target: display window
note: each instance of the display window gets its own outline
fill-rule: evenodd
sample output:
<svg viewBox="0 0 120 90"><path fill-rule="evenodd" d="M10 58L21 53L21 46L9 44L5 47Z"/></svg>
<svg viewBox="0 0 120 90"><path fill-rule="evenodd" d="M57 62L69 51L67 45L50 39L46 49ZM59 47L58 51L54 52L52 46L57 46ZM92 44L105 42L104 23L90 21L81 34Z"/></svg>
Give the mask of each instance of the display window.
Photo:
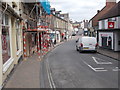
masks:
<svg viewBox="0 0 120 90"><path fill-rule="evenodd" d="M2 16L2 37L1 35L2 43L2 52L3 64L9 60L11 56L10 45L10 41L9 28L9 18L7 14L6 14Z"/></svg>

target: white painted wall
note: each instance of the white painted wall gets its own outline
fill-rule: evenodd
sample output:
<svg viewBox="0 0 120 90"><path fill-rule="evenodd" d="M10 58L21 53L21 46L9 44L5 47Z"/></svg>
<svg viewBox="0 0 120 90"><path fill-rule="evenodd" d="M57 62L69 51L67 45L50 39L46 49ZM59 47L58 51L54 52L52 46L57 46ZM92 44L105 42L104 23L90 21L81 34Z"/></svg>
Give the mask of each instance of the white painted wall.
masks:
<svg viewBox="0 0 120 90"><path fill-rule="evenodd" d="M115 51L120 51L120 45L118 45L118 41L120 41L120 32L116 31L114 34L115 38Z"/></svg>
<svg viewBox="0 0 120 90"><path fill-rule="evenodd" d="M113 45L114 42L113 39L114 41L113 36L113 32L99 32L99 46L102 46L102 35L105 35L107 37L111 36L112 38L112 50L114 48Z"/></svg>
<svg viewBox="0 0 120 90"><path fill-rule="evenodd" d="M99 29L102 29L102 21L99 21Z"/></svg>
<svg viewBox="0 0 120 90"><path fill-rule="evenodd" d="M100 20L99 23L99 29L108 29L108 19L104 19L106 20ZM113 28L120 28L120 17L114 17L110 19L114 20L112 21L115 22L115 27ZM117 18L116 19L116 20L113 19Z"/></svg>
<svg viewBox="0 0 120 90"><path fill-rule="evenodd" d="M108 30L108 19L107 19L105 20L104 21L105 26L104 24L106 30L107 28Z"/></svg>
<svg viewBox="0 0 120 90"><path fill-rule="evenodd" d="M120 16L118 17L117 18L118 22L117 20L118 24L118 28L120 28Z"/></svg>

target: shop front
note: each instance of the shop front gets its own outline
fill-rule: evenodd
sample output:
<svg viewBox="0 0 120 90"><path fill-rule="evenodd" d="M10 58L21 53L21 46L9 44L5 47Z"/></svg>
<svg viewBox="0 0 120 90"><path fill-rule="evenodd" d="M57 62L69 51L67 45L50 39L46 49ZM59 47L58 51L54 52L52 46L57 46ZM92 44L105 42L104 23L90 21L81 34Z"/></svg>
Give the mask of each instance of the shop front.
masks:
<svg viewBox="0 0 120 90"><path fill-rule="evenodd" d="M115 31L112 30L110 31L99 31L99 46L102 48L115 51L120 51L120 31L118 30L113 30Z"/></svg>

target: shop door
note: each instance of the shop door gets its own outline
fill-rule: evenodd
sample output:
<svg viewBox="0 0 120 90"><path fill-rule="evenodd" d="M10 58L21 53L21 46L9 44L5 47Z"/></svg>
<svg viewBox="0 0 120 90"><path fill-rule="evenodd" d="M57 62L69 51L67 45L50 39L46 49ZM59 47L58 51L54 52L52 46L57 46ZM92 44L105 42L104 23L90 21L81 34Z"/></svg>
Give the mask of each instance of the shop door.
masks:
<svg viewBox="0 0 120 90"><path fill-rule="evenodd" d="M102 37L102 46L103 48L107 48L107 37Z"/></svg>

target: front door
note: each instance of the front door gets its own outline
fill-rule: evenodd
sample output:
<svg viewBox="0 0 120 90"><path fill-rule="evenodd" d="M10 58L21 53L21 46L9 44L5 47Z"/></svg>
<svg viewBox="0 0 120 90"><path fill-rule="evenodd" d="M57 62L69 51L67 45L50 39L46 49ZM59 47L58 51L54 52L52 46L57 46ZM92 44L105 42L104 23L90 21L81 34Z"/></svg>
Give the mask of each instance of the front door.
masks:
<svg viewBox="0 0 120 90"><path fill-rule="evenodd" d="M102 46L103 48L107 48L107 37L102 37Z"/></svg>

